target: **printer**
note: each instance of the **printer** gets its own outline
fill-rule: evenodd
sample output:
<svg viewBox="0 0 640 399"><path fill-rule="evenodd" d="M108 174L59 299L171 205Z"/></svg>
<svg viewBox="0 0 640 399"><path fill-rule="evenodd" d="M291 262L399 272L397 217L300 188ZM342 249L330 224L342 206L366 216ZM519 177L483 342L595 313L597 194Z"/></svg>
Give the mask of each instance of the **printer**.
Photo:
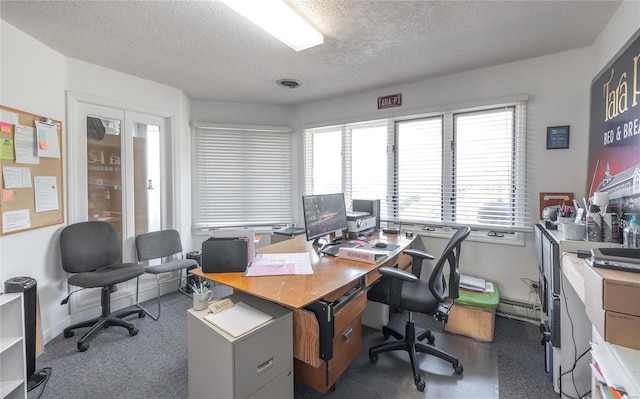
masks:
<svg viewBox="0 0 640 399"><path fill-rule="evenodd" d="M376 216L366 212L362 211L355 211L347 213L348 235L348 239L354 239L360 236L372 234L376 229Z"/></svg>

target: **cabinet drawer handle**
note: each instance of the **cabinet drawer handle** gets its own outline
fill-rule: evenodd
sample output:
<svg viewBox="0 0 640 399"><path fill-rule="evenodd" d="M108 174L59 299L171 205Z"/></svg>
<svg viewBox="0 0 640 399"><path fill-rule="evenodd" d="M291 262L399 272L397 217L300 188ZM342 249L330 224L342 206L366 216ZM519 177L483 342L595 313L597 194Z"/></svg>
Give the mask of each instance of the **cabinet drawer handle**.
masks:
<svg viewBox="0 0 640 399"><path fill-rule="evenodd" d="M354 329L350 328L347 330L342 334L343 340L348 341L351 337L353 333L353 330Z"/></svg>
<svg viewBox="0 0 640 399"><path fill-rule="evenodd" d="M273 367L273 357L272 357L265 362L257 366L257 375L260 375L268 370Z"/></svg>

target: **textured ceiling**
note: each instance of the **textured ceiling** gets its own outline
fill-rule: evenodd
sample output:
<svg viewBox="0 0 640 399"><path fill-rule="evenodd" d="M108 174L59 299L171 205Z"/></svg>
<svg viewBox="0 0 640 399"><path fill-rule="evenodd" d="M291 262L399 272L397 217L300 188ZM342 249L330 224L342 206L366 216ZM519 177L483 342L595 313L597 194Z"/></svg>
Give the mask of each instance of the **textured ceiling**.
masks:
<svg viewBox="0 0 640 399"><path fill-rule="evenodd" d="M0 18L66 56L179 88L191 99L274 104L299 104L336 97L569 50L591 45L619 6L620 1L375 1L293 0L288 2L325 36L325 44L299 52L294 51L217 1L15 1L1 0ZM302 87L287 90L274 84L281 77L302 80Z"/></svg>

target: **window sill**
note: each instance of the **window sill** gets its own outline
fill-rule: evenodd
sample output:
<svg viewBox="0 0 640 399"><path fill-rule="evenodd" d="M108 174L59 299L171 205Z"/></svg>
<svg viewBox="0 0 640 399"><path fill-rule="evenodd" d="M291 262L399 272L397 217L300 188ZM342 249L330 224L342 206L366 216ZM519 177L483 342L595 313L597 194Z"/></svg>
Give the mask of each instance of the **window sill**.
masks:
<svg viewBox="0 0 640 399"><path fill-rule="evenodd" d="M525 233L522 232L506 233L501 237L493 236L488 236L488 231L473 230L467 239L469 241L492 244L518 246L525 247ZM426 231L416 228L403 228L403 231L411 232L420 237L432 237L436 238L449 239L453 236L455 229L448 227L437 228L436 227L431 231Z"/></svg>

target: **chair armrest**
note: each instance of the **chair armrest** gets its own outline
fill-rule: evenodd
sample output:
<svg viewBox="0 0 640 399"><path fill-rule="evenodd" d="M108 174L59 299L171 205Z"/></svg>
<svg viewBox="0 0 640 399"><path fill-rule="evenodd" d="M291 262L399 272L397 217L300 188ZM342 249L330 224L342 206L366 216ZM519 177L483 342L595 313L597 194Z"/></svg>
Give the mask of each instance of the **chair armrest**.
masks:
<svg viewBox="0 0 640 399"><path fill-rule="evenodd" d="M412 274L419 278L421 274L422 266L422 262L425 260L433 260L435 257L423 251L415 249L407 249L403 251L403 253L412 257Z"/></svg>
<svg viewBox="0 0 640 399"><path fill-rule="evenodd" d="M413 282L417 282L418 278L412 274L403 270L396 268L386 267L382 267L378 269L381 275L397 279L404 281Z"/></svg>
<svg viewBox="0 0 640 399"><path fill-rule="evenodd" d="M415 258L417 257L422 259L423 260L427 259L429 260L433 260L434 256L423 251L415 249L407 249L402 252L405 254L411 256Z"/></svg>

